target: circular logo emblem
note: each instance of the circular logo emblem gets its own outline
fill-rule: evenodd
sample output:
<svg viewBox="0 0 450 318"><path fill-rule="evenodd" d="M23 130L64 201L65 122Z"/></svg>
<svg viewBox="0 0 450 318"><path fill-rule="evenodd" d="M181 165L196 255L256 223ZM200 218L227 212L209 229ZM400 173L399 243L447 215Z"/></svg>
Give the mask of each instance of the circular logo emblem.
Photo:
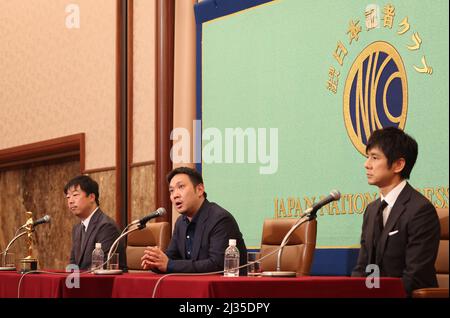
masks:
<svg viewBox="0 0 450 318"><path fill-rule="evenodd" d="M378 41L367 46L359 55L351 67L346 80L344 91L344 101L343 108L346 130L353 144L361 154L366 155L366 144L372 132L378 129L391 126L403 129L406 121L408 96L406 74L402 59L394 47L386 42Z"/></svg>

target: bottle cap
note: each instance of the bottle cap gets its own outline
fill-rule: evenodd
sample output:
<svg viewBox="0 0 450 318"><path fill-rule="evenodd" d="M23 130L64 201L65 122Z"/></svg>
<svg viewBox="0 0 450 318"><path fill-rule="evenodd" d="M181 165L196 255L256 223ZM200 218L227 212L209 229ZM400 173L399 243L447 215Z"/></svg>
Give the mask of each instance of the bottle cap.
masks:
<svg viewBox="0 0 450 318"><path fill-rule="evenodd" d="M236 239L229 239L229 246L236 246Z"/></svg>
<svg viewBox="0 0 450 318"><path fill-rule="evenodd" d="M97 248L101 249L101 243L96 243L95 246L95 248Z"/></svg>

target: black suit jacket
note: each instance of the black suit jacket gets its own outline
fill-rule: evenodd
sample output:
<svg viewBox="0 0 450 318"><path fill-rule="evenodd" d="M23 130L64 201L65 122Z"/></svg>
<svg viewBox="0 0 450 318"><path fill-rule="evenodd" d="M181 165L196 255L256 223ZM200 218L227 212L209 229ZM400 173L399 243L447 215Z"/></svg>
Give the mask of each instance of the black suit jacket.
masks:
<svg viewBox="0 0 450 318"><path fill-rule="evenodd" d="M238 248L240 253L240 265L246 264L247 249L238 225L233 216L227 211L218 205L205 200L198 212L199 213L195 232L191 259L186 259L185 254L186 235L187 225L182 216L177 219L172 238L166 251L166 255L171 259L172 272L195 272L200 273L218 271L224 270L224 254L225 250L228 246L228 239L236 239ZM241 274L246 274L246 269L240 271Z"/></svg>
<svg viewBox="0 0 450 318"><path fill-rule="evenodd" d="M409 296L414 289L430 287L437 287L436 275L434 266L437 255L440 237L440 224L435 208L427 199L407 183L394 204L376 247L373 243L373 239L376 214L381 203L379 198L368 205L364 215L361 239L361 246L356 267L353 271L352 276L367 276L365 270L367 265L376 263L379 267L381 276L394 277L401 277L406 291ZM372 260L373 249L376 249L376 259Z"/></svg>
<svg viewBox="0 0 450 318"><path fill-rule="evenodd" d="M81 238L82 224L79 223L73 227L72 234L72 247L70 259L70 263L78 265L81 270L85 270L90 269L91 263L92 253L95 247L95 243L102 243L102 249L105 255L105 260L112 244L119 236L120 232L118 227L115 221L98 209L93 215L89 223L85 236L84 244L81 247ZM122 269L126 269L126 261L125 246L122 240L117 249L119 256L119 265Z"/></svg>

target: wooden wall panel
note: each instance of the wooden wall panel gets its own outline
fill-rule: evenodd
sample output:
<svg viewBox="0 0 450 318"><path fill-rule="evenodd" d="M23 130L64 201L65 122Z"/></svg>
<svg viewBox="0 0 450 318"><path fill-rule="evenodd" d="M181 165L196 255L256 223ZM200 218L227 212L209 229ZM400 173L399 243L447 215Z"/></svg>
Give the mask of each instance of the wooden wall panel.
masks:
<svg viewBox="0 0 450 318"><path fill-rule="evenodd" d="M131 210L132 212L130 218L132 220L140 218L148 214L156 209L155 202L155 164L151 164L147 165L137 166L131 169Z"/></svg>
<svg viewBox="0 0 450 318"><path fill-rule="evenodd" d="M32 211L34 220L47 214L51 216L51 224L44 224L37 227L34 236L34 254L39 260L39 268L64 269L69 262L71 246L71 235L72 227L80 221L68 211L63 189L68 180L80 174L80 166L78 161L72 161L58 164L42 165L21 169L11 170L0 172L0 225L0 250L4 249L13 236L16 229L26 222L26 211ZM100 202L102 210L115 220L115 170L90 173L91 177L99 183L100 193ZM17 259L25 256L26 250L25 239L21 237L13 246L11 252L15 253Z"/></svg>
<svg viewBox="0 0 450 318"><path fill-rule="evenodd" d="M117 222L116 217L116 174L115 170L107 170L109 171L104 171L92 173L87 174L99 184L99 196L100 206L103 212L109 216Z"/></svg>
<svg viewBox="0 0 450 318"><path fill-rule="evenodd" d="M51 224L44 224L37 227L33 235L34 255L39 259L39 268L64 269L69 262L71 245L71 228L78 220L70 214L67 208L63 188L68 180L79 173L80 167L78 160L59 164L43 165L14 170L0 172L0 220L0 249L3 250L14 235L15 230L26 222L26 211L33 211L33 219L37 219L47 214L51 216ZM17 259L25 257L27 252L24 238L20 238L13 246L11 251L15 253Z"/></svg>

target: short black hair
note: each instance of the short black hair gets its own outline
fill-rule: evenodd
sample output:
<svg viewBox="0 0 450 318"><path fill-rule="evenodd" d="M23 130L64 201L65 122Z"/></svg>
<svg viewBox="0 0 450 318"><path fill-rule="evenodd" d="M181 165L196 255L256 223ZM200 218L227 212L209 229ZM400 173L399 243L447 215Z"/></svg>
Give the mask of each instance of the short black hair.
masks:
<svg viewBox="0 0 450 318"><path fill-rule="evenodd" d="M199 184L204 184L202 176L197 170L187 167L178 167L169 172L167 176L167 182L170 184L171 181L174 176L178 174L184 174L188 175L189 178L194 186L195 187ZM206 198L207 196L206 192L204 192L204 197Z"/></svg>
<svg viewBox="0 0 450 318"><path fill-rule="evenodd" d="M67 194L68 190L73 187L76 188L78 185L82 191L83 190L87 195L94 194L97 205L99 205L99 187L97 182L88 176L86 175L80 175L72 179L65 185L64 190L64 194Z"/></svg>
<svg viewBox="0 0 450 318"><path fill-rule="evenodd" d="M377 130L372 133L368 141L366 148L366 155L370 149L377 147L383 152L387 159L389 169L395 161L401 158L405 159L405 166L400 174L403 179L409 179L410 174L417 159L418 153L418 145L415 139L414 139L399 128L390 127Z"/></svg>

